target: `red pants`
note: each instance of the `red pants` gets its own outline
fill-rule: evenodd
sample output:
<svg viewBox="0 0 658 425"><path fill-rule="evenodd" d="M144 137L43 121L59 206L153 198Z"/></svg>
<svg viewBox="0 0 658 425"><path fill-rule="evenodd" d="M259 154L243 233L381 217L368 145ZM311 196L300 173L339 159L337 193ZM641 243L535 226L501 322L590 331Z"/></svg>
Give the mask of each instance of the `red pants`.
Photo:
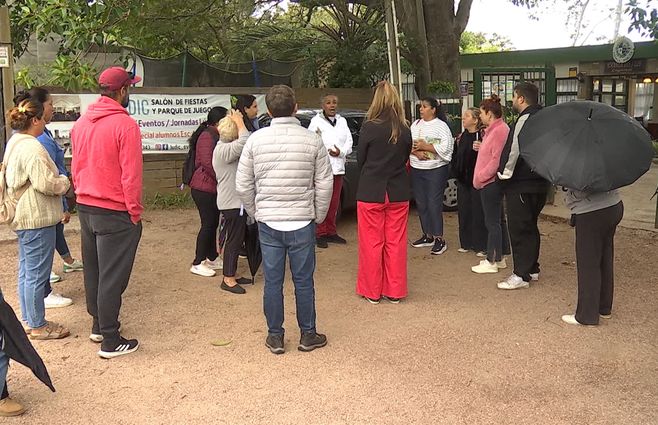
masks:
<svg viewBox="0 0 658 425"><path fill-rule="evenodd" d="M342 189L343 175L334 175L334 182L332 196L328 212L324 221L316 226L316 236L329 236L337 234L336 225L336 219L340 198L341 191Z"/></svg>
<svg viewBox="0 0 658 425"><path fill-rule="evenodd" d="M359 257L357 283L357 293L368 298L379 299L382 295L393 298L403 298L407 296L407 226L409 207L409 202L389 202L387 196L384 204L376 203L357 202Z"/></svg>

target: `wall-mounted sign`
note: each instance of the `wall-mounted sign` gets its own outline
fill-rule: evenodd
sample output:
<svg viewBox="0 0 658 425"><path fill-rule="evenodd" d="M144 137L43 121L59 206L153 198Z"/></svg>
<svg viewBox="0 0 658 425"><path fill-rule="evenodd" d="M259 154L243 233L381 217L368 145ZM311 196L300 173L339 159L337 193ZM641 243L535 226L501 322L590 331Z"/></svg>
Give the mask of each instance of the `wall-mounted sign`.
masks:
<svg viewBox="0 0 658 425"><path fill-rule="evenodd" d="M618 38L613 45L613 50L612 55L615 62L622 64L630 61L634 54L634 45L633 41L626 37L623 36Z"/></svg>
<svg viewBox="0 0 658 425"><path fill-rule="evenodd" d="M461 82L460 85L459 90L460 88L460 96L462 96L463 97L468 95L469 93L469 83L467 82Z"/></svg>
<svg viewBox="0 0 658 425"><path fill-rule="evenodd" d="M10 60L9 53L9 46L0 46L0 68L9 67L10 62L8 61Z"/></svg>
<svg viewBox="0 0 658 425"><path fill-rule="evenodd" d="M634 59L628 61L624 63L620 63L613 61L607 61L603 63L603 67L602 72L605 74L627 74L642 73L646 71L646 59Z"/></svg>
<svg viewBox="0 0 658 425"><path fill-rule="evenodd" d="M569 71L569 76L570 78L577 77L578 72L578 68L576 67L569 67L568 73Z"/></svg>

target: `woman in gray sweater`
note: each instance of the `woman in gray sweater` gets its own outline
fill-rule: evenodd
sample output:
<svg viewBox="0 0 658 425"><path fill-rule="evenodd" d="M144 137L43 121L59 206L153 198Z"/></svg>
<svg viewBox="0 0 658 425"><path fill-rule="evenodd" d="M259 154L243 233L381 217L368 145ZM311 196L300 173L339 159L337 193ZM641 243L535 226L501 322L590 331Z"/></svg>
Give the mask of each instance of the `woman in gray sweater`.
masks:
<svg viewBox="0 0 658 425"><path fill-rule="evenodd" d="M247 215L236 192L235 179L240 156L250 134L245 125L242 114L238 111L232 111L230 115L221 120L218 125L220 139L214 150L212 162L217 181L217 205L225 220L226 236L225 246L223 254L223 280L221 284L221 289L237 294L242 294L246 293L245 289L239 285L251 283L251 279L241 277L236 279L237 266L240 249L244 241Z"/></svg>
<svg viewBox="0 0 658 425"><path fill-rule="evenodd" d="M575 314L561 316L564 322L575 325L597 325L600 318L610 319L613 300L614 278L614 237L616 229L623 216L623 204L616 190L600 193L588 193L571 190L567 190L565 201L572 213L571 224L576 228L576 249L578 284L578 302Z"/></svg>

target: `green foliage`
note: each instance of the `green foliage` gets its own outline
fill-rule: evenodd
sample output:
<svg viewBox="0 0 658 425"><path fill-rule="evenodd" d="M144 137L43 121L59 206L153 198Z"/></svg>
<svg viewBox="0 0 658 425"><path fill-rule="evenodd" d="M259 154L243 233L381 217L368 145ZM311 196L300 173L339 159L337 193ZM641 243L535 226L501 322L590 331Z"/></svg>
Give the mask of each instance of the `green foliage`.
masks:
<svg viewBox="0 0 658 425"><path fill-rule="evenodd" d="M194 206L194 204L189 191L176 191L178 192L165 194L157 193L153 197L146 198L145 205L147 208L159 210L164 209L179 209L190 208Z"/></svg>
<svg viewBox="0 0 658 425"><path fill-rule="evenodd" d="M658 157L658 140L653 140L652 143L654 151L654 157Z"/></svg>
<svg viewBox="0 0 658 425"><path fill-rule="evenodd" d="M449 81L444 81L436 80L438 81L433 81L428 84L427 88L428 92L437 95L452 95L456 89L455 84Z"/></svg>
<svg viewBox="0 0 658 425"><path fill-rule="evenodd" d="M14 75L15 84L20 87L25 88L31 88L38 84L36 84L31 72L30 68L24 67L16 72L15 77Z"/></svg>
<svg viewBox="0 0 658 425"><path fill-rule="evenodd" d="M641 1L635 0L629 0L625 12L631 16L631 22L629 30L637 30L644 36L649 36L658 41L658 11L654 0L646 0L643 6ZM653 7L649 5L653 3Z"/></svg>
<svg viewBox="0 0 658 425"><path fill-rule="evenodd" d="M472 32L466 31L461 35L460 42L460 53L482 53L504 51L510 50L513 46L509 38L501 36L495 33L490 35L480 32Z"/></svg>

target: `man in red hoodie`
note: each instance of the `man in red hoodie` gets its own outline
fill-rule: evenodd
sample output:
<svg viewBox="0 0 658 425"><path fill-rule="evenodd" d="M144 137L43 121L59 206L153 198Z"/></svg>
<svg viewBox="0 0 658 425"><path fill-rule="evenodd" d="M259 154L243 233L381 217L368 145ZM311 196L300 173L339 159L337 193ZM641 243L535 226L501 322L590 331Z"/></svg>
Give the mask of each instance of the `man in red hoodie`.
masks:
<svg viewBox="0 0 658 425"><path fill-rule="evenodd" d="M129 115L126 109L129 102L129 86L141 80L119 67L105 69L99 76L101 96L75 124L71 132L72 151L73 155L71 166L81 227L82 253L85 264L84 277L88 312L93 318L92 332L89 339L102 344L98 355L103 358L111 358L134 352L139 346L137 339L125 339L120 334L120 324L118 320L122 295L128 284L142 231L141 216L143 209L142 200L142 146L139 126Z"/></svg>

